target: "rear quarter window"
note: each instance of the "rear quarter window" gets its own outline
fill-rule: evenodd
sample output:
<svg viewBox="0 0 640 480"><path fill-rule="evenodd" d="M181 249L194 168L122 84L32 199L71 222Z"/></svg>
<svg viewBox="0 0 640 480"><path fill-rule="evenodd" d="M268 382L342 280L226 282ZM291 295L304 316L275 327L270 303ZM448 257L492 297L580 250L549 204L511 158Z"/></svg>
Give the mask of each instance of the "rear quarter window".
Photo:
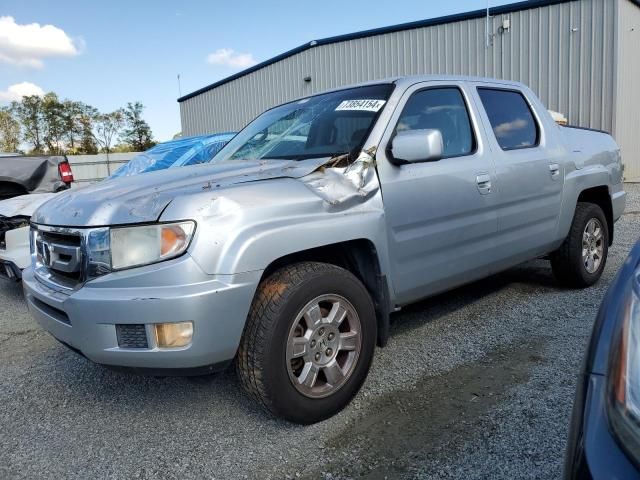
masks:
<svg viewBox="0 0 640 480"><path fill-rule="evenodd" d="M523 95L517 91L487 88L478 88L478 92L498 143L503 150L510 150L535 147L539 142L539 128L528 104Z"/></svg>

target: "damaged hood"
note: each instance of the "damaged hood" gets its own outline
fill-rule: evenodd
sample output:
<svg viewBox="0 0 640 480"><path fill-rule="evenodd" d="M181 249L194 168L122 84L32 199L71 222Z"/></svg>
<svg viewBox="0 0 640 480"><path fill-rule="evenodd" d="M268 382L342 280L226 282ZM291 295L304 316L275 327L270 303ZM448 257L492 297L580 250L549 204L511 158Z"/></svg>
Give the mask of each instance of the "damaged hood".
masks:
<svg viewBox="0 0 640 480"><path fill-rule="evenodd" d="M48 200L58 195L57 193L43 193L41 194L36 194L24 195L5 200L0 201L0 216L9 217L22 216L31 217L36 209Z"/></svg>
<svg viewBox="0 0 640 480"><path fill-rule="evenodd" d="M90 227L129 224L157 221L164 210L176 196L201 193L205 191L251 182L280 178L301 178L313 172L326 162L327 158L297 161L291 160L230 161L161 171L104 181L79 190L72 190L61 193L38 209L31 220L39 224L74 227Z"/></svg>

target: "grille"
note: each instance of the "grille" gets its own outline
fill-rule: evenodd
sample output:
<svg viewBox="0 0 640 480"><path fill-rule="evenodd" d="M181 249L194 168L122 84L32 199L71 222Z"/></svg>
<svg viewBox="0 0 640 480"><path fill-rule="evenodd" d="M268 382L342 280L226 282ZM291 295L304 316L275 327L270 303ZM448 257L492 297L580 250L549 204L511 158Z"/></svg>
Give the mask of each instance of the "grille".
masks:
<svg viewBox="0 0 640 480"><path fill-rule="evenodd" d="M43 239L50 242L55 243L59 243L64 244L70 246L80 246L81 242L81 238L79 235L58 233L59 232L51 232L41 231L40 234Z"/></svg>
<svg viewBox="0 0 640 480"><path fill-rule="evenodd" d="M38 260L54 277L58 282L66 286L72 286L78 283L82 280L82 268L81 237L77 234L70 234L54 232L40 231L36 243L36 247L38 254Z"/></svg>
<svg viewBox="0 0 640 480"><path fill-rule="evenodd" d="M118 346L122 348L148 348L148 344L145 325L141 324L117 324L116 327Z"/></svg>

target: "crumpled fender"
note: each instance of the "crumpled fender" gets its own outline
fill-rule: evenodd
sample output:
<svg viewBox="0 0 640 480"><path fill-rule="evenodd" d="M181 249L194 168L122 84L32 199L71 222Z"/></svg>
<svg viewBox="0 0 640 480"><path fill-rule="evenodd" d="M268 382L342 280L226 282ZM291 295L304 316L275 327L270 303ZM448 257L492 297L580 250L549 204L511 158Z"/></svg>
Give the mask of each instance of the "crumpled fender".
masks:
<svg viewBox="0 0 640 480"><path fill-rule="evenodd" d="M161 221L172 221L192 217L198 224L195 238L190 249L191 255L204 271L210 274L238 273L264 269L275 260L292 253L317 247L353 240L365 239L371 241L379 253L382 273L386 273L388 263L382 252L388 252L382 200L377 176L372 159L365 161L357 170L334 167L319 168L305 177L272 179L264 182L253 182L192 197L176 198L162 214Z"/></svg>

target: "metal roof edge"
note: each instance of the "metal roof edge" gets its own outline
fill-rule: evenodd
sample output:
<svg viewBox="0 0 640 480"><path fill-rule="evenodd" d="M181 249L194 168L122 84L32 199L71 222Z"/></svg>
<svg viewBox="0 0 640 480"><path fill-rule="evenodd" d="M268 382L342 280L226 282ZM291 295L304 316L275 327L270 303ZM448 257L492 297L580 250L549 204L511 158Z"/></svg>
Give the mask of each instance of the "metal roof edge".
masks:
<svg viewBox="0 0 640 480"><path fill-rule="evenodd" d="M194 97L275 63L319 45L324 45L412 29L433 26L483 17L486 15L486 9L477 10L444 16L371 29L314 40L287 51L225 78L187 94L177 99L179 103ZM492 16L575 1L578 0L526 0L515 3L507 4L490 8L488 13ZM640 0L629 0L639 6Z"/></svg>

